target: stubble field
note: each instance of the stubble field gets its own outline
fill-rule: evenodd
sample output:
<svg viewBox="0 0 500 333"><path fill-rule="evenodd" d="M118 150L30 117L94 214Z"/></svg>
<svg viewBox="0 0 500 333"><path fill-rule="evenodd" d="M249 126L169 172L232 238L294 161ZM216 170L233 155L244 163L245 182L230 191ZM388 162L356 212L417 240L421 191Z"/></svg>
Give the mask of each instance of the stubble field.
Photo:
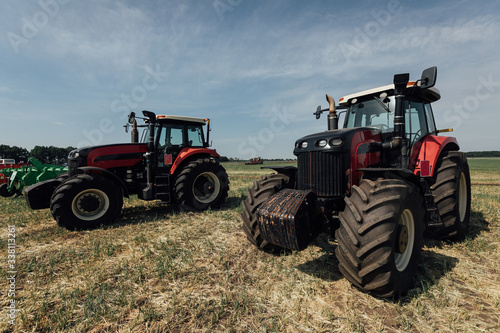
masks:
<svg viewBox="0 0 500 333"><path fill-rule="evenodd" d="M30 211L23 198L0 198L0 331L8 332L253 332L500 332L500 159L469 159L472 181L472 204L471 227L466 239L458 242L425 240L422 260L414 286L407 295L396 301L377 299L352 287L339 271L334 253L336 242L322 235L306 250L285 255L274 255L258 251L246 239L241 229L241 201L254 180L270 171L255 166L224 163L231 180L229 197L221 210L198 213L179 213L170 206L131 198L125 200L122 216L113 224L100 229L77 232L59 228L48 210ZM9 243L15 237L15 254Z"/></svg>

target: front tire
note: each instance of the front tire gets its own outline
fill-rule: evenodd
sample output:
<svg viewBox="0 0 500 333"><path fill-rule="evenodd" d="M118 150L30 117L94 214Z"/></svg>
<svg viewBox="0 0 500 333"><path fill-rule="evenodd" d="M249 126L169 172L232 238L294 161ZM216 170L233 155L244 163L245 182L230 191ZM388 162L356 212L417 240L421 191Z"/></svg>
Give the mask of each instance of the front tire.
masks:
<svg viewBox="0 0 500 333"><path fill-rule="evenodd" d="M200 158L189 163L179 174L176 178L175 189L179 208L184 211L202 211L209 208L216 209L220 208L225 201L229 190L229 181L228 176L224 168L216 160L208 158Z"/></svg>
<svg viewBox="0 0 500 333"><path fill-rule="evenodd" d="M430 229L429 232L434 236L438 238L454 238L459 239L464 238L468 230L470 221L471 197L471 185L469 167L464 153L456 151L446 151L440 158L437 164L433 183L430 188L439 211L444 226Z"/></svg>
<svg viewBox="0 0 500 333"><path fill-rule="evenodd" d="M356 287L377 297L390 298L396 298L407 291L411 285L416 272L422 248L424 223L423 218L424 207L420 190L413 184L399 179L381 179L374 181L363 179L358 186L353 186L352 195L345 199L346 208L339 216L341 224L336 233L338 244L336 251L336 255L339 261L339 268L343 275Z"/></svg>
<svg viewBox="0 0 500 333"><path fill-rule="evenodd" d="M242 201L243 211L241 215L243 222L243 229L249 241L259 249L271 252L279 252L284 248L270 243L262 238L258 224L257 217L257 209L270 197L281 190L287 188L293 188L289 177L283 174L271 174L263 177L259 180L254 182L253 187L247 190L248 193L247 198Z"/></svg>
<svg viewBox="0 0 500 333"><path fill-rule="evenodd" d="M104 225L112 223L113 219L117 217L121 210L123 203L123 198L121 188L112 181L100 175L84 174L80 174L76 176L68 179L59 185L53 193L50 204L50 209L59 226L72 230L92 229Z"/></svg>

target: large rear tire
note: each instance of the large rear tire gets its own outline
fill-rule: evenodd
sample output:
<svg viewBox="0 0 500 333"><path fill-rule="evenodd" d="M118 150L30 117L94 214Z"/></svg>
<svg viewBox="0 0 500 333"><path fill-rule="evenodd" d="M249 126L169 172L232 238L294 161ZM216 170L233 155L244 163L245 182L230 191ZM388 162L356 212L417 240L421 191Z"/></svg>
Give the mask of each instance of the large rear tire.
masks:
<svg viewBox="0 0 500 333"><path fill-rule="evenodd" d="M121 188L114 182L100 175L86 174L80 174L76 176L68 179L58 186L51 197L50 206L51 213L56 220L59 226L72 230L92 229L104 225L112 223L113 219L119 215L123 204L123 197Z"/></svg>
<svg viewBox="0 0 500 333"><path fill-rule="evenodd" d="M456 151L446 151L439 159L436 168L435 175L432 180L431 191L438 208L444 226L430 229L430 234L439 238L454 238L459 239L464 238L468 230L470 221L471 197L471 185L469 167L464 153Z"/></svg>
<svg viewBox="0 0 500 333"><path fill-rule="evenodd" d="M398 179L381 179L374 181L363 179L358 186L353 186L352 195L345 199L346 208L339 216L341 224L336 233L337 244L336 255L339 261L339 268L343 275L356 287L377 297L390 298L396 298L408 290L415 276L421 252L424 225L423 216L424 209L421 192L414 184Z"/></svg>
<svg viewBox="0 0 500 333"><path fill-rule="evenodd" d="M228 176L225 170L218 161L208 158L200 158L189 163L179 174L176 179L175 188L178 206L183 211L202 211L209 208L214 209L220 208L225 201L229 190L229 181Z"/></svg>
<svg viewBox="0 0 500 333"><path fill-rule="evenodd" d="M257 219L257 209L270 197L281 190L287 188L292 188L294 184L290 184L290 178L283 174L271 174L263 177L259 180L254 182L253 186L247 190L247 198L242 201L243 211L241 215L243 222L243 229L249 241L259 249L271 252L279 252L284 248L270 243L261 237Z"/></svg>

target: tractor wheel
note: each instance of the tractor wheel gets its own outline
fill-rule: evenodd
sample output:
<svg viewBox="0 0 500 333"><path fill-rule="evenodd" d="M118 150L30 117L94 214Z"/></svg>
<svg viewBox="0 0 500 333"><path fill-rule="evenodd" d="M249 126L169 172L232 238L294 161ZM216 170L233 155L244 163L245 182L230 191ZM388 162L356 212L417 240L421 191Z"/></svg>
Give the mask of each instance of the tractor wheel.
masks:
<svg viewBox="0 0 500 333"><path fill-rule="evenodd" d="M229 181L228 176L224 168L216 160L208 158L201 158L191 162L180 172L176 178L175 186L175 190L179 207L183 211L202 211L210 208L215 209L220 208L225 201L229 190Z"/></svg>
<svg viewBox="0 0 500 333"><path fill-rule="evenodd" d="M339 216L341 224L336 233L337 244L336 255L339 261L339 268L343 275L355 286L378 297L391 298L396 298L408 290L416 273L422 245L424 224L423 217L424 208L422 196L418 188L413 184L399 179L381 179L374 181L363 179L358 186L353 186L352 195L345 199L346 208Z"/></svg>
<svg viewBox="0 0 500 333"><path fill-rule="evenodd" d="M13 196L17 192L15 188L13 188L10 192L8 189L8 183L4 183L0 185L0 196L5 197L9 197Z"/></svg>
<svg viewBox="0 0 500 333"><path fill-rule="evenodd" d="M121 188L112 181L100 175L88 174L80 174L66 180L58 186L51 197L50 208L52 214L59 226L72 230L90 229L98 227L101 225L110 224L113 220L120 213L123 203L123 198Z"/></svg>
<svg viewBox="0 0 500 333"><path fill-rule="evenodd" d="M434 228L428 230L432 235L439 238L452 238L461 239L466 235L469 225L471 201L471 185L469 169L466 157L462 152L454 151L446 151L439 159L437 163L435 175L432 180L431 191L435 199L444 227Z"/></svg>
<svg viewBox="0 0 500 333"><path fill-rule="evenodd" d="M276 193L283 189L294 187L290 183L290 178L283 174L271 174L263 177L258 181L254 181L253 187L247 190L248 194L246 199L242 201L243 211L241 215L243 222L243 229L249 241L261 250L272 252L279 252L283 249L281 247L270 243L261 237L257 219L257 210L263 202Z"/></svg>

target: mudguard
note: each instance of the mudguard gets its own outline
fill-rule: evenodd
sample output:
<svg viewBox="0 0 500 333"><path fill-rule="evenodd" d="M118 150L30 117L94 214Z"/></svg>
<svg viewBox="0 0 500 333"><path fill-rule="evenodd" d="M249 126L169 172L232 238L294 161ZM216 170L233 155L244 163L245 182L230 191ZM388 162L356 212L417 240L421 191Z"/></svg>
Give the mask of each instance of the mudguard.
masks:
<svg viewBox="0 0 500 333"><path fill-rule="evenodd" d="M25 198L27 202L29 207L34 210L49 208L50 206L50 200L53 193L58 186L62 183L63 179L57 179L57 178L40 182L25 188L24 192Z"/></svg>

